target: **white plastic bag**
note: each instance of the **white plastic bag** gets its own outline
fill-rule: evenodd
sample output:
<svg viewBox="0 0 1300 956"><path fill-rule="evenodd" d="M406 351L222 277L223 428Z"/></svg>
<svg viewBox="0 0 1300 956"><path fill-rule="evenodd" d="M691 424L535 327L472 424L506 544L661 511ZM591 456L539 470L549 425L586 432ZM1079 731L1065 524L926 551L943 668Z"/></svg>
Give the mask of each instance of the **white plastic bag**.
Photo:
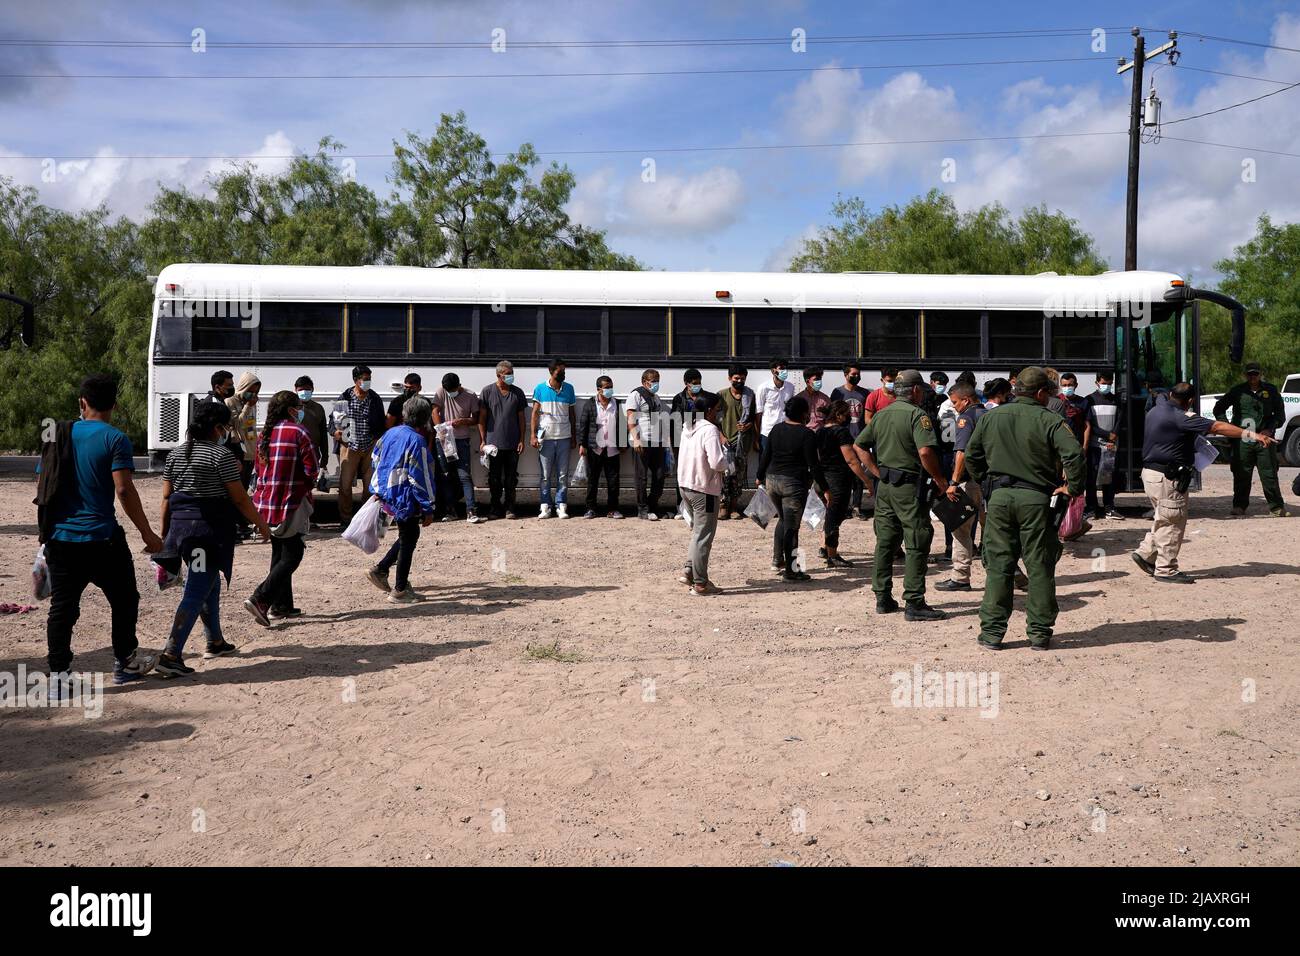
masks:
<svg viewBox="0 0 1300 956"><path fill-rule="evenodd" d="M586 483L588 479L588 472L586 456L584 455L579 456L577 464L570 478L570 484L575 484Z"/></svg>
<svg viewBox="0 0 1300 956"><path fill-rule="evenodd" d="M802 517L802 521L815 531L824 521L826 514L826 507L821 497L814 489L810 489L807 498Z"/></svg>
<svg viewBox="0 0 1300 956"><path fill-rule="evenodd" d="M35 600L43 600L49 597L51 593L50 575L45 555L45 544L38 548L32 569L32 593Z"/></svg>
<svg viewBox="0 0 1300 956"><path fill-rule="evenodd" d="M435 431L437 440L440 444L445 458L450 461L458 458L453 426L449 423L444 423L436 426Z"/></svg>
<svg viewBox="0 0 1300 956"><path fill-rule="evenodd" d="M490 467L490 459L498 454L499 448L493 444L486 444L480 447L480 463L482 467L486 469Z"/></svg>
<svg viewBox="0 0 1300 956"><path fill-rule="evenodd" d="M760 486L755 491L748 505L743 513L754 520L761 528L765 529L773 518L777 516L777 509L764 488Z"/></svg>
<svg viewBox="0 0 1300 956"><path fill-rule="evenodd" d="M378 496L372 496L355 514L342 536L345 540L361 549L366 554L372 554L378 549L380 540L384 532L384 516Z"/></svg>
<svg viewBox="0 0 1300 956"><path fill-rule="evenodd" d="M688 529L693 527L693 511L684 497L678 507L678 515L686 524Z"/></svg>

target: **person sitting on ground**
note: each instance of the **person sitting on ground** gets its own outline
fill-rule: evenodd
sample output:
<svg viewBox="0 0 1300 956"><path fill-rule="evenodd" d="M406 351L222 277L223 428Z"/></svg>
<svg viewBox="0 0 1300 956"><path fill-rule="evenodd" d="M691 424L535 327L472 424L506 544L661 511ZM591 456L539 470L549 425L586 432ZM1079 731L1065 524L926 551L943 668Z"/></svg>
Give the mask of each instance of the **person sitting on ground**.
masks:
<svg viewBox="0 0 1300 956"><path fill-rule="evenodd" d="M408 604L419 600L410 587L409 574L421 527L431 525L435 508L435 498L429 449L425 434L431 419L431 403L419 396L412 396L402 408L403 424L385 433L377 450L372 490L380 499L382 508L397 526L398 536L382 559L367 572L367 580L387 595L391 603ZM397 568L395 587L390 590L388 572L395 563Z"/></svg>

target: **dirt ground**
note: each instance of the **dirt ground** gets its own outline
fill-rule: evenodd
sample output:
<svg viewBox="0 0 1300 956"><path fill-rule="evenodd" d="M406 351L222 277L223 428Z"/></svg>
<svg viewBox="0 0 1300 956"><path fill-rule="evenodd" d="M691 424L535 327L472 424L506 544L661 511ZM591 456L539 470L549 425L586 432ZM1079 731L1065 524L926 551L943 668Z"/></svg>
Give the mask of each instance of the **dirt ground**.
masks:
<svg viewBox="0 0 1300 956"><path fill-rule="evenodd" d="M1299 521L1268 518L1257 489L1250 518L1229 518L1230 474L1216 465L1194 504L1182 566L1200 580L1194 587L1153 585L1126 555L1146 530L1138 497L1120 496L1131 519L1104 522L1066 551L1058 570L1061 615L1052 652L1027 650L1019 599L1004 652L976 649L978 593L929 596L950 619L916 624L875 616L870 591L870 523L849 522L842 547L856 568L829 572L812 559L812 583L784 586L768 570L771 537L746 520L721 523L711 572L726 594L697 599L674 582L687 545L682 522L546 521L438 524L424 531L411 579L426 600L412 607L391 606L362 577L369 559L330 532L313 534L294 591L305 616L263 630L238 606L264 574L270 547L241 546L223 615L227 638L240 646L239 657L207 662L193 656L194 677L106 689L102 717L53 709L0 709L0 862L7 865L346 864L1017 864L1293 865L1300 861L1300 659L1295 613ZM0 482L0 601L27 601L35 534L31 482ZM997 684L996 717L989 706L901 706L928 699L895 690L915 672L982 672ZM34 613L0 616L0 672L44 666L45 603ZM74 640L76 669L110 671L107 604L91 589ZM160 649L179 595L156 591L147 558L136 556L142 646ZM159 479L140 478L141 497L156 516Z"/></svg>

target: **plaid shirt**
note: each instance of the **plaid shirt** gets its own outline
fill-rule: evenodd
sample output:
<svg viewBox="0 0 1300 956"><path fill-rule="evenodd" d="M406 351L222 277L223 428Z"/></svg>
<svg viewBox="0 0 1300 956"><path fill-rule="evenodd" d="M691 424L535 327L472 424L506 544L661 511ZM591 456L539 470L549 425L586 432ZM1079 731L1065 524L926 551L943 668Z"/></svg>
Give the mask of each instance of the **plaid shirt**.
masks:
<svg viewBox="0 0 1300 956"><path fill-rule="evenodd" d="M273 527L286 520L310 492L318 472L318 459L312 439L306 429L296 422L282 421L274 426L270 438L268 458L262 458L260 442L257 463L257 483L251 501L263 519Z"/></svg>

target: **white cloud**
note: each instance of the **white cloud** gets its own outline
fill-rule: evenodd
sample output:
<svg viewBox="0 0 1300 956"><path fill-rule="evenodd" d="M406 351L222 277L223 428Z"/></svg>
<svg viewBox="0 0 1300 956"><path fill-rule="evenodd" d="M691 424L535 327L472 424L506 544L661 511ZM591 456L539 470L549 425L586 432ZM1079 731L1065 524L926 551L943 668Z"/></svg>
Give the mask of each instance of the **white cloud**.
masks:
<svg viewBox="0 0 1300 956"><path fill-rule="evenodd" d="M739 220L746 202L746 193L741 176L735 169L718 165L694 174L663 173L656 166L654 177L648 181L640 174L630 174L620 181L613 168L602 168L582 178L575 189L567 211L573 219L591 227L609 230L613 234L659 236L701 236L720 232Z"/></svg>
<svg viewBox="0 0 1300 956"><path fill-rule="evenodd" d="M818 225L809 223L804 229L785 238L773 249L765 259L761 267L761 271L770 272L780 272L787 271L794 256L802 251L805 240L814 239L818 234Z"/></svg>

